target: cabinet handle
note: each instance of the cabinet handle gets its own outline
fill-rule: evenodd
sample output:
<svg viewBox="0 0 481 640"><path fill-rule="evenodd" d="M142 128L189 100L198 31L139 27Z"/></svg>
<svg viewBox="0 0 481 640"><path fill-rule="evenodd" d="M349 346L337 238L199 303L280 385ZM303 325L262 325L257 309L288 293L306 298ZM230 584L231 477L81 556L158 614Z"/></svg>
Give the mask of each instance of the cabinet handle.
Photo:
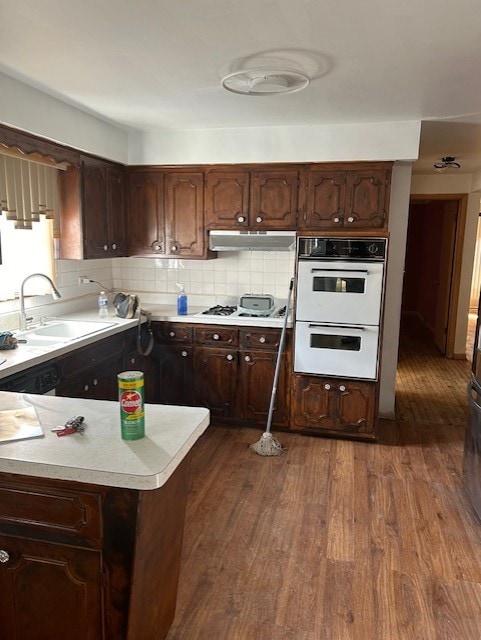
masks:
<svg viewBox="0 0 481 640"><path fill-rule="evenodd" d="M340 223L341 222L341 218L336 216L333 221L336 223Z"/></svg>
<svg viewBox="0 0 481 640"><path fill-rule="evenodd" d="M183 357L187 357L188 353L188 352L184 350L184 351L181 352L181 356Z"/></svg>
<svg viewBox="0 0 481 640"><path fill-rule="evenodd" d="M229 361L231 361L235 358L234 357L232 354L228 354L226 357L226 359Z"/></svg>
<svg viewBox="0 0 481 640"><path fill-rule="evenodd" d="M162 245L160 242L156 241L154 241L151 245L155 252L156 251L162 251Z"/></svg>
<svg viewBox="0 0 481 640"><path fill-rule="evenodd" d="M355 220L356 219L352 216L350 216L347 218L347 222L349 223L353 223Z"/></svg>
<svg viewBox="0 0 481 640"><path fill-rule="evenodd" d="M85 385L84 386L84 391L88 391L89 389L89 385L87 384Z"/></svg>
<svg viewBox="0 0 481 640"><path fill-rule="evenodd" d="M136 358L134 357L133 357L130 359L130 363L133 364L137 363L136 362Z"/></svg>
<svg viewBox="0 0 481 640"><path fill-rule="evenodd" d="M339 391L343 392L346 391L346 386L344 385L340 385L339 387Z"/></svg>
<svg viewBox="0 0 481 640"><path fill-rule="evenodd" d="M116 243L113 243L112 245L112 249L115 250L117 249L117 247Z"/></svg>
<svg viewBox="0 0 481 640"><path fill-rule="evenodd" d="M324 389L326 390L330 390L331 389L331 385L327 383L324 385Z"/></svg>
<svg viewBox="0 0 481 640"><path fill-rule="evenodd" d="M263 336L262 335L259 339L259 343L264 344L266 342L266 338Z"/></svg>
<svg viewBox="0 0 481 640"><path fill-rule="evenodd" d="M179 248L178 245L174 245L176 244L172 245L171 249L171 253L175 253L177 252Z"/></svg>
<svg viewBox="0 0 481 640"><path fill-rule="evenodd" d="M244 216L238 216L237 218L237 222L242 223L244 223L246 219L245 218Z"/></svg>
<svg viewBox="0 0 481 640"><path fill-rule="evenodd" d="M256 218L256 222L259 223L263 222L263 216L257 216Z"/></svg>
<svg viewBox="0 0 481 640"><path fill-rule="evenodd" d="M96 379L93 380L93 385L96 386L97 386L98 382L98 380Z"/></svg>
<svg viewBox="0 0 481 640"><path fill-rule="evenodd" d="M220 339L220 335L216 333L212 335L213 340L218 340Z"/></svg>
<svg viewBox="0 0 481 640"><path fill-rule="evenodd" d="M174 337L176 336L175 331L171 331L170 333L169 331L169 336L173 338Z"/></svg>
<svg viewBox="0 0 481 640"><path fill-rule="evenodd" d="M246 355L244 359L245 359L246 362L250 362L251 360L251 356L247 355Z"/></svg>
<svg viewBox="0 0 481 640"><path fill-rule="evenodd" d="M108 251L108 245L103 245L103 249L104 251Z"/></svg>
<svg viewBox="0 0 481 640"><path fill-rule="evenodd" d="M0 549L0 563L6 563L8 562L10 558L9 554L6 550Z"/></svg>

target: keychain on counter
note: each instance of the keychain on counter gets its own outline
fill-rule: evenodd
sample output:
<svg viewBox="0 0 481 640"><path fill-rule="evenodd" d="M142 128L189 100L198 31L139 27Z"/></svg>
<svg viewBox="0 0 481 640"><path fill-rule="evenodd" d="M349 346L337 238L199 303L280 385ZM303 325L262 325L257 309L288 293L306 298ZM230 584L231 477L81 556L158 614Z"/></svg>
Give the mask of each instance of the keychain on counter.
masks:
<svg viewBox="0 0 481 640"><path fill-rule="evenodd" d="M69 435L75 433L80 433L82 436L85 429L83 425L84 420L84 416L76 416L71 418L66 422L64 426L55 427L51 429L52 432L56 432L57 436L62 436Z"/></svg>

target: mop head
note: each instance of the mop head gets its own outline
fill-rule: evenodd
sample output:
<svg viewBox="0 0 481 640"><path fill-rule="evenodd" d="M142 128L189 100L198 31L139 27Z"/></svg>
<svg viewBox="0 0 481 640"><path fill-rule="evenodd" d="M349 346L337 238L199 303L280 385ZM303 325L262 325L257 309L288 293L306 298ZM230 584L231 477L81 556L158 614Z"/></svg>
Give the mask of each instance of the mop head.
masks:
<svg viewBox="0 0 481 640"><path fill-rule="evenodd" d="M259 441L249 446L253 451L262 456L279 456L286 452L282 447L278 440L269 432L264 432Z"/></svg>

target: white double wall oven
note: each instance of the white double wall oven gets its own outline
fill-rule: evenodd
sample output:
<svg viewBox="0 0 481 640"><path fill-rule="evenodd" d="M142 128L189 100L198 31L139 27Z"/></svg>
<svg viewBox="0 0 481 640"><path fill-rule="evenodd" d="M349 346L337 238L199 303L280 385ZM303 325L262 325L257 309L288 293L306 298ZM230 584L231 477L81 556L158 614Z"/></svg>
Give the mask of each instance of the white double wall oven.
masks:
<svg viewBox="0 0 481 640"><path fill-rule="evenodd" d="M325 238L299 237L297 255L294 371L300 373L371 380L377 380L381 316L385 274L385 265L387 240L383 238Z"/></svg>

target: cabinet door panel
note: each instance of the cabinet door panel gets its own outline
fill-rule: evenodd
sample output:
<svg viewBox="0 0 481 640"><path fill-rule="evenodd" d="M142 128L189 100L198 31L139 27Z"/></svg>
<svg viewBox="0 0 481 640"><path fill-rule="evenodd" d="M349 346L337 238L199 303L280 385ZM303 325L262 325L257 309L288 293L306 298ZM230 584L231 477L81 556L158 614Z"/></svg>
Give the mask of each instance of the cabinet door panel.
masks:
<svg viewBox="0 0 481 640"><path fill-rule="evenodd" d="M0 535L0 547L9 554L10 559L0 566L0 591L2 595L0 606L0 625L2 637L23 640L98 640L104 637L102 621L101 568L101 552L14 538Z"/></svg>
<svg viewBox="0 0 481 640"><path fill-rule="evenodd" d="M165 178L165 213L166 245L163 250L167 255L192 256L201 257L204 253L203 206L203 173L166 173Z"/></svg>
<svg viewBox="0 0 481 640"><path fill-rule="evenodd" d="M250 181L248 170L231 172L207 173L205 180L205 224L208 229L233 229L247 227L249 210L249 189Z"/></svg>
<svg viewBox="0 0 481 640"><path fill-rule="evenodd" d="M193 404L192 400L193 349L190 347L175 345L176 346L156 345L151 355L154 364L156 381L156 395L160 404L169 404L185 406L190 406Z"/></svg>
<svg viewBox="0 0 481 640"><path fill-rule="evenodd" d="M295 170L284 170L282 171L274 171L256 172L252 175L251 192L250 223L251 229L296 229L298 209L298 192L299 172Z"/></svg>
<svg viewBox="0 0 481 640"><path fill-rule="evenodd" d="M161 254L164 250L163 217L163 174L154 172L147 172L143 173L131 173L129 181L129 201L128 232L129 254L132 255L150 253L157 251Z"/></svg>
<svg viewBox="0 0 481 640"><path fill-rule="evenodd" d="M382 170L375 171L362 171L350 172L348 176L347 187L348 193L344 223L346 227L359 228L380 228L385 226L387 214L386 207L386 200L388 180L387 172Z"/></svg>
<svg viewBox="0 0 481 640"><path fill-rule="evenodd" d="M119 169L107 168L107 206L109 217L109 235L108 235L110 255L117 256L123 256L127 255L126 229L126 200L125 173Z"/></svg>
<svg viewBox="0 0 481 640"><path fill-rule="evenodd" d="M108 247L106 248L108 233L107 188L106 167L93 160L88 159L83 161L82 174L82 203L84 238L84 254L86 258L108 257Z"/></svg>
<svg viewBox="0 0 481 640"><path fill-rule="evenodd" d="M233 417L235 413L237 385L237 372L238 368L237 351L226 348L210 348L196 347L194 351L194 405L204 406L210 409L213 417Z"/></svg>
<svg viewBox="0 0 481 640"><path fill-rule="evenodd" d="M277 358L277 353L266 351L258 352L243 352L240 356L240 387L242 391L240 398L239 415L242 419L259 424L266 424L268 415ZM288 421L287 402L286 367L282 364L280 368L277 390L275 397L272 423L281 426L286 426Z"/></svg>
<svg viewBox="0 0 481 640"><path fill-rule="evenodd" d="M306 201L304 214L300 222L300 227L304 229L323 229L336 227L342 227L346 195L346 176L345 172L339 171L313 171L307 173L306 179Z"/></svg>

